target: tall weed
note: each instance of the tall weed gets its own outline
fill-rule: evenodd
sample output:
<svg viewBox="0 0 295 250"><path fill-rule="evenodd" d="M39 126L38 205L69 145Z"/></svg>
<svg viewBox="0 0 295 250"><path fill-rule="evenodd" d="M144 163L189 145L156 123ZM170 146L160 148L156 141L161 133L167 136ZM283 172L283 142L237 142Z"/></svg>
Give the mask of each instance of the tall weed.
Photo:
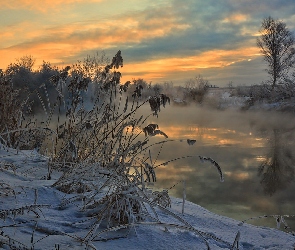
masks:
<svg viewBox="0 0 295 250"><path fill-rule="evenodd" d="M150 148L157 144L163 144L168 142L168 135L159 129L158 124L147 124L147 118L140 114L140 108L144 105L149 104L151 111L151 115L158 116L161 108L170 103L170 98L164 94L159 94L141 101L141 88L137 86L131 99L124 95L130 83L120 84L121 73L117 70L124 65L120 50L111 60L87 57L84 61L60 70L50 80L56 91L56 99L53 103L49 100L48 95L44 86L45 95L38 97L46 115L42 122L31 121L25 125L15 125L12 131L4 126L0 132L1 139L8 146L15 146L17 142L11 143L9 138L15 133L21 134L17 141L24 140L25 144L29 142L33 134L34 142L31 147L37 149L48 157L48 170L47 179L51 179L52 170L62 171L62 175L52 186L65 193L74 195L66 196L60 205L60 209L66 209L68 204L77 204L80 213L85 215L90 219L77 223L88 229L88 233L82 238L76 239L90 247L94 241L114 239L105 236L108 232L117 231L129 231L136 226L146 224L168 228L177 228L192 231L204 240L204 244L209 248L208 238L214 239L234 249L238 248L238 236L232 245L208 233L197 230L186 221L170 209L171 201L167 190L154 192L147 187L147 183L156 181L156 168L160 166L185 157L198 157L198 156L182 156L157 165L152 160ZM162 222L159 214L159 210L173 217L179 223L171 224ZM208 157L199 157L203 161L209 161L215 166L219 173L221 182L223 178L220 166L212 159ZM150 138L157 135L164 136L166 140L156 143L150 142ZM15 117L20 116L20 110L13 106ZM12 105L13 91L6 105ZM193 145L195 141L187 138L188 145ZM90 99L89 90L95 90ZM17 123L17 122L13 118L11 123ZM35 208L32 204L28 209ZM6 211L0 211L6 216Z"/></svg>

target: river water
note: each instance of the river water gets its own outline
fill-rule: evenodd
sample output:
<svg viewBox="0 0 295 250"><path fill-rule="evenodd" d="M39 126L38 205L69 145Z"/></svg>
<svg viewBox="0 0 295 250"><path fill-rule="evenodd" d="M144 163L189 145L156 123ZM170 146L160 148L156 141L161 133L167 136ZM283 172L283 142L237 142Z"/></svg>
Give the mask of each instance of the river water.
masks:
<svg viewBox="0 0 295 250"><path fill-rule="evenodd" d="M156 166L168 160L183 156L189 155L194 157L174 161L156 168L157 181L154 185L154 189L168 189L171 195L181 198L183 194L183 179L186 186L186 199L202 206L215 213L236 219L243 220L253 217L265 215L295 215L295 184L294 180L295 172L295 115L268 111L238 111L228 110L224 111L212 110L194 106L182 107L171 105L162 110L158 117L152 116L148 119L148 123L157 123L160 130L164 132L174 141L156 145L151 152L153 165ZM224 182L220 182L218 172L214 166L208 162L202 163L197 156L205 156L214 159L221 167L224 177ZM276 227L276 221L272 218L247 221L250 223L258 225ZM293 218L286 218L287 223L294 229L295 224ZM163 136L151 137L151 142L165 140ZM187 139L197 140L192 146L187 143Z"/></svg>

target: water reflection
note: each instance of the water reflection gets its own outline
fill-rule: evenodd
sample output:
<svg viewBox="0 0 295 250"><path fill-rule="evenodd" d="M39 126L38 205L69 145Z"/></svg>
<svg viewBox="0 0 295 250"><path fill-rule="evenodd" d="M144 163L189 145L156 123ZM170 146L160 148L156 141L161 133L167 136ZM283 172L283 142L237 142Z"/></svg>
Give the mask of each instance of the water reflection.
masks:
<svg viewBox="0 0 295 250"><path fill-rule="evenodd" d="M291 141L288 143L289 140L286 140L286 134L291 135L293 130L285 131L282 129L273 129L271 132L271 136L269 139L270 149L265 161L259 166L258 174L261 178L260 184L261 183L266 194L272 195L278 190L282 190L286 189L289 184L294 180L294 172L295 158L291 149L294 149L294 145L290 145Z"/></svg>
<svg viewBox="0 0 295 250"><path fill-rule="evenodd" d="M162 130L171 138L177 141L165 144L157 158L157 164L182 155L193 155L197 156L170 163L166 166L160 166L156 171L158 179L155 188L169 188L185 178L187 189L187 199L219 214L242 220L255 216L267 214L294 214L295 203L293 196L295 190L294 173L294 131L292 127L295 122L295 117L286 114L263 112L248 112L205 110L197 107L189 107L183 108L167 107L157 118L151 117L148 123L157 123ZM197 159L198 155L211 157L218 162L222 169L225 177L225 182L220 184L218 173L211 164L203 164ZM179 184L168 191L175 197L182 197L182 186ZM190 147L185 141L189 139L196 139L196 143ZM152 155L158 155L160 147L153 148ZM272 220L269 224L262 222L266 226L276 226ZM257 175L258 167L260 171ZM160 138L152 138L156 140Z"/></svg>

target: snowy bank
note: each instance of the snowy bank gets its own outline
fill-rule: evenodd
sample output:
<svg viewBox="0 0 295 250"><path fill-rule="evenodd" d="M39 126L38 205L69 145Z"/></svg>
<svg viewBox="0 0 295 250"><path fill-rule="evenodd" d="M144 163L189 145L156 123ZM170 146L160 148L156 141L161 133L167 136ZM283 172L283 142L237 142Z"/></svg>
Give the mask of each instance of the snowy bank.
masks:
<svg viewBox="0 0 295 250"><path fill-rule="evenodd" d="M185 224L178 221L172 216L161 210L157 211L160 223L145 223L132 225L130 230L122 229L115 231L107 231L100 234L88 245L81 240L90 232L86 225L89 218L80 209L83 205L83 200L77 199L77 195L62 193L51 185L60 177L61 173L54 170L51 176L51 180L47 180L48 158L44 157L33 151L18 151L11 149L5 149L1 145L0 154L0 170L1 174L0 185L0 249L113 249L208 249L203 238L207 240L211 249L229 249L239 231L238 249L294 249L295 243L295 236L272 228L254 226L229 218L212 213L198 205L190 202L185 203L184 215L181 214L182 208L182 200L173 198L170 211L186 221L195 228L195 231L189 230Z"/></svg>

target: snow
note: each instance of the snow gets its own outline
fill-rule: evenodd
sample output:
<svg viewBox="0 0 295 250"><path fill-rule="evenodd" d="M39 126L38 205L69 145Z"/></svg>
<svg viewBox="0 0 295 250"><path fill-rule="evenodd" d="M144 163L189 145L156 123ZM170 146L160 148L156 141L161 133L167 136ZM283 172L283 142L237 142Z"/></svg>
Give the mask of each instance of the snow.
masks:
<svg viewBox="0 0 295 250"><path fill-rule="evenodd" d="M82 240L90 230L86 226L89 219L86 214L81 211L83 204L82 200L70 198L78 196L71 194L64 194L51 185L62 175L57 171L52 171L51 180L47 180L47 164L49 159L33 151L26 150L18 151L0 146L0 249L41 249L136 249L208 249L199 232L206 239L211 249L229 249L239 231L240 236L238 245L239 249L249 249L253 250L264 249L294 249L295 243L295 236L272 228L255 226L215 214L196 204L186 201L184 211L182 215L182 200L171 197L172 205L167 211L157 210L161 223L141 223L131 226L131 230L126 230L109 231L89 243L88 248ZM175 217L172 213L189 224L183 223ZM23 211L15 209L24 207ZM107 237L113 239L103 241Z"/></svg>

